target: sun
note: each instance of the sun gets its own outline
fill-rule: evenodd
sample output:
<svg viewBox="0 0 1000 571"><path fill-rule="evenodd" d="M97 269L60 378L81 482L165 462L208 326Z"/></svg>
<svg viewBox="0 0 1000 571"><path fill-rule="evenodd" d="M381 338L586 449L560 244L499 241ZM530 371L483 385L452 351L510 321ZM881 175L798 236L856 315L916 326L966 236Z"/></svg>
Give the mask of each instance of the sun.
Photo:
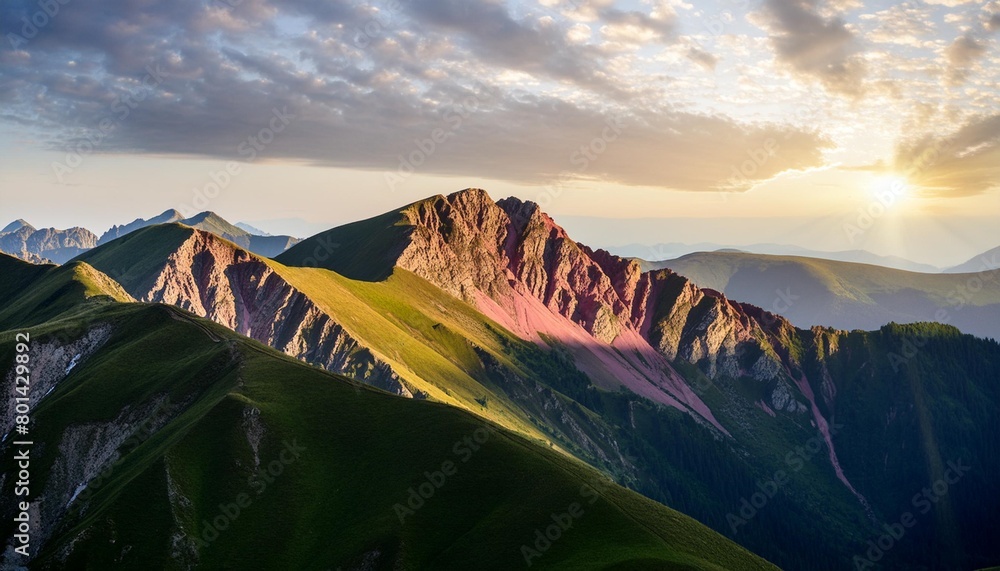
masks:
<svg viewBox="0 0 1000 571"><path fill-rule="evenodd" d="M873 181L871 187L871 191L874 196L885 199L894 200L903 198L909 195L912 189L911 185L905 176L894 174L887 174L876 177Z"/></svg>

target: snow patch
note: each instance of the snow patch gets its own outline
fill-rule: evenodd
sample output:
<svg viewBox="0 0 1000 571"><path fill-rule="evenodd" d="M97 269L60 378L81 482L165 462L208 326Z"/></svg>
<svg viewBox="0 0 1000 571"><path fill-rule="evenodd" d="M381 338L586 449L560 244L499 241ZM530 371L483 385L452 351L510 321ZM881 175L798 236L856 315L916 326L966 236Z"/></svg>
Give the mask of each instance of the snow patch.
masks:
<svg viewBox="0 0 1000 571"><path fill-rule="evenodd" d="M32 373L31 377L32 387L28 396L29 404L32 409L62 381L76 365L81 364L110 338L112 329L107 323L93 326L71 342L64 337L57 337L41 342L37 341L32 343L30 355ZM14 399L0 399L0 432L9 433L14 429L16 415ZM6 377L5 386L14 386L15 371L12 367Z"/></svg>
<svg viewBox="0 0 1000 571"><path fill-rule="evenodd" d="M77 353L72 359L66 368L64 373L68 375L71 371L77 364L82 354Z"/></svg>
<svg viewBox="0 0 1000 571"><path fill-rule="evenodd" d="M85 483L80 483L77 487L70 498L66 505L67 509L85 488L86 490L87 484Z"/></svg>

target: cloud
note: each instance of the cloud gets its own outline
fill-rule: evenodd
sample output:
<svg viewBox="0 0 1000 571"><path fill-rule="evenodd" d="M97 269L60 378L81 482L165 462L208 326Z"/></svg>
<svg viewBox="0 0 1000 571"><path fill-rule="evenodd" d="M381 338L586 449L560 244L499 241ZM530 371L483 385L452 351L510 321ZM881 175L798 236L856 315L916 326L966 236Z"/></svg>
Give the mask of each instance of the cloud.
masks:
<svg viewBox="0 0 1000 571"><path fill-rule="evenodd" d="M395 173L412 167L422 173L480 177L534 184L588 180L695 191L742 191L785 170L809 168L823 164L822 151L829 143L817 134L778 125L743 124L724 117L665 111L626 111L619 134L608 128L612 110L574 105L558 99L490 88L472 88L446 83L436 84L434 97L449 102L439 107L425 105L420 95L406 96L387 89L367 91L327 85L322 91L326 98L313 100L306 84L297 84L283 62L241 60L243 69L254 69L289 86L263 94L235 76L218 76L211 86L197 91L206 104L181 107L162 96L150 96L100 149L105 152L136 152L163 155L193 155L243 160L238 145L266 126L276 108L297 118L262 152L262 157Z"/></svg>
<svg viewBox="0 0 1000 571"><path fill-rule="evenodd" d="M911 182L922 188L926 195L951 197L970 196L1000 188L1000 115L986 115L973 118L949 136L943 137L928 136L900 145L896 152L895 171L907 174Z"/></svg>
<svg viewBox="0 0 1000 571"><path fill-rule="evenodd" d="M610 38L620 41L625 40L633 42L653 41L668 44L674 41L674 34L676 27L676 15L668 5L664 10L650 14L637 11L626 11L614 8L603 8L597 11L598 18L604 22L603 33Z"/></svg>
<svg viewBox="0 0 1000 571"><path fill-rule="evenodd" d="M690 60L708 70L714 70L720 58L695 46L691 46L688 50L686 55Z"/></svg>
<svg viewBox="0 0 1000 571"><path fill-rule="evenodd" d="M469 48L472 55L484 61L535 74L541 74L557 79L570 81L584 86L606 90L610 94L616 90L602 77L601 56L595 49L570 43L566 38L566 31L556 26L542 26L527 20L516 20L508 11L504 3L493 0L411 0L404 4L404 9L418 24L434 31L457 35L455 41Z"/></svg>
<svg viewBox="0 0 1000 571"><path fill-rule="evenodd" d="M963 83L967 77L971 66L986 53L986 46L971 35L967 33L957 38L944 52L949 63L948 78L949 84L956 85Z"/></svg>
<svg viewBox="0 0 1000 571"><path fill-rule="evenodd" d="M845 22L837 16L825 17L822 12L824 6L821 0L765 0L763 7L755 16L760 25L768 32L777 61L798 75L819 80L831 92L853 96L860 95L866 68L858 54L856 38Z"/></svg>
<svg viewBox="0 0 1000 571"><path fill-rule="evenodd" d="M918 47L935 32L936 27L931 9L926 6L922 6L910 3L903 3L874 13L861 15L860 20L865 21L871 21L875 23L875 27L866 34L865 38L875 43L894 44ZM945 18L947 22L949 16L957 16L953 14L947 14Z"/></svg>
<svg viewBox="0 0 1000 571"><path fill-rule="evenodd" d="M93 148L98 153L129 153L247 159L240 146L268 125L276 110L295 118L259 154L261 158L394 172L417 151L426 155L416 167L422 173L470 176L534 183L584 179L696 191L744 190L783 171L821 166L828 141L814 132L782 125L740 122L724 116L677 110L654 88L629 80L628 68L606 66L609 55L588 41L580 24L522 11L516 16L499 0L410 0L394 10L375 10L370 6L314 0L243 0L230 8L219 2L205 4L192 0L151 4L146 0L105 0L99 4L71 4L23 49L0 48L0 101L3 120L32 128L55 150L72 150L79 141L94 139L102 120L110 119L114 129ZM591 4L601 26L642 31L659 43L674 42L676 14L671 3L657 2L646 12L620 10L603 1ZM518 73L532 82L556 82L561 90L522 90L498 77ZM710 70L718 58L696 47L687 47L687 57ZM625 127L607 141L608 117L624 113ZM151 67L163 75L163 83L144 87L141 81ZM134 100L135 106L121 107L123 98ZM445 134L429 151L436 132Z"/></svg>
<svg viewBox="0 0 1000 571"><path fill-rule="evenodd" d="M923 0L928 4L949 7L956 7L976 2L978 0Z"/></svg>
<svg viewBox="0 0 1000 571"><path fill-rule="evenodd" d="M958 38L947 48L946 53L949 62L952 66L963 67L967 67L973 63L986 52L986 48L984 44L978 41L970 35L966 34Z"/></svg>

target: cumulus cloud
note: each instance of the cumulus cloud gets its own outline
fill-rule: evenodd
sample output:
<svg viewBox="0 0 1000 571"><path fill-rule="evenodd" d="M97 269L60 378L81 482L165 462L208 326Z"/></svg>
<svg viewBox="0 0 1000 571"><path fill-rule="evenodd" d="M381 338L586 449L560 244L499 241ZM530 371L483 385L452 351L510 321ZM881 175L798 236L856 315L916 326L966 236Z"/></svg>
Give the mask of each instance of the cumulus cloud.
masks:
<svg viewBox="0 0 1000 571"><path fill-rule="evenodd" d="M897 172L906 173L909 179L930 195L951 197L976 195L1000 187L1000 115L983 115L971 119L949 136L941 137L930 135L903 144L897 149L895 167Z"/></svg>
<svg viewBox="0 0 1000 571"><path fill-rule="evenodd" d="M860 15L861 21L871 21L876 25L865 37L872 42L913 46L919 46L934 33L936 28L930 7L908 3L904 3L873 13ZM958 16L954 14L946 14L945 18L947 22L950 16Z"/></svg>
<svg viewBox="0 0 1000 571"><path fill-rule="evenodd" d="M949 63L954 66L965 67L973 63L986 52L986 48L984 44L968 34L958 37L947 49L946 53Z"/></svg>
<svg viewBox="0 0 1000 571"><path fill-rule="evenodd" d="M927 4L934 5L949 7L956 7L964 5L971 4L978 0L924 0Z"/></svg>
<svg viewBox="0 0 1000 571"><path fill-rule="evenodd" d="M956 85L964 82L969 72L969 68L980 58L985 55L987 50L985 44L974 37L967 33L957 38L944 52L949 63L948 78L949 83Z"/></svg>
<svg viewBox="0 0 1000 571"><path fill-rule="evenodd" d="M628 39L632 41L654 41L662 43L669 43L673 41L676 24L676 14L670 8L649 14L637 11L625 11L611 7L598 10L597 17L607 25L603 28L606 35L618 40Z"/></svg>
<svg viewBox="0 0 1000 571"><path fill-rule="evenodd" d="M989 16L985 23L985 26L988 31L993 32L1000 30L1000 13L994 13Z"/></svg>
<svg viewBox="0 0 1000 571"><path fill-rule="evenodd" d="M823 12L828 7L820 0L765 0L762 10L756 16L757 20L768 33L777 61L798 75L819 80L829 91L854 96L861 94L865 70L855 36L843 19L837 16L825 16Z"/></svg>
<svg viewBox="0 0 1000 571"><path fill-rule="evenodd" d="M514 18L503 3L492 0L411 0L403 4L408 14L420 25L435 31L457 34L457 41L468 47L472 55L488 62L532 73L538 73L588 86L612 87L602 79L600 71L600 55L594 49L572 44L566 39L566 32L555 27L535 25L529 21Z"/></svg>
<svg viewBox="0 0 1000 571"><path fill-rule="evenodd" d="M690 60L708 70L714 70L718 62L718 57L696 46L691 46L688 50L686 55Z"/></svg>

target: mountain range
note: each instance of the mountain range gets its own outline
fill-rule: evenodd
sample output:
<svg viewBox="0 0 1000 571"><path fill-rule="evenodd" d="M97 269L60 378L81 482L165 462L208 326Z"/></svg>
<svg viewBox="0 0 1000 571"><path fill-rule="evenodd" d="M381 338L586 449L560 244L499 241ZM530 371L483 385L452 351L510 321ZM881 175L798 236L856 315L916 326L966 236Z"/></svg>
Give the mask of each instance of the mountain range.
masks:
<svg viewBox="0 0 1000 571"><path fill-rule="evenodd" d="M54 228L37 229L22 219L18 219L0 230L0 252L4 252L34 263L44 263L49 262L64 263L84 251L97 246L98 237L84 228L76 227L65 230L58 230Z"/></svg>
<svg viewBox="0 0 1000 571"><path fill-rule="evenodd" d="M386 214L319 233L270 260L210 231L175 223L149 225L108 241L63 266L32 265L3 257L0 357L12 361L16 331L31 330L42 372L33 392L40 430L57 451L32 504L44 506L46 527L36 561L39 568L140 558L180 567L229 561L279 568L272 540L304 568L514 568L527 563L552 568L693 569L790 568L980 568L1000 562L993 536L1000 500L999 467L1000 345L939 323L883 324L868 332L821 327L801 329L775 312L737 300L688 276L580 245L535 204L512 198L494 201L480 189L427 198ZM212 520L289 440L298 437L308 451L246 517L233 518L217 541L205 541ZM483 449L440 486L435 471L477 426L487 426ZM614 499L593 504L596 517L562 515L598 487ZM429 482L433 490L412 516L404 510L409 491ZM577 519L546 547L535 531ZM919 520L884 548L905 513ZM149 436L134 443L135 426L145 426ZM917 499L929 485L935 496Z"/></svg>
<svg viewBox="0 0 1000 571"><path fill-rule="evenodd" d="M53 262L63 264L81 253L142 228L158 224L179 223L211 232L233 242L250 251L266 257L276 256L300 240L289 236L274 236L268 235L250 226L243 227L231 224L213 212L205 212L186 218L179 212L171 209L149 219L137 219L127 224L112 227L99 238L88 230L79 227L63 230L52 228L37 230L22 219L15 220L0 231L0 251L33 263Z"/></svg>
<svg viewBox="0 0 1000 571"><path fill-rule="evenodd" d="M917 273L865 264L858 264L794 256L779 256L733 252L702 252L660 262L640 262L644 269L669 268L691 279L698 284L781 314L799 327L830 326L841 329L876 329L890 322L907 323L934 321L954 325L964 332L1000 340L1000 249L975 258L963 267L971 271L967 273Z"/></svg>
<svg viewBox="0 0 1000 571"><path fill-rule="evenodd" d="M760 243L745 245L727 245L702 242L693 244L678 243L632 244L609 248L614 253L620 256L652 261L661 261L678 258L689 254L720 251L743 252L747 253L805 257L872 265L923 273L934 273L942 271L939 267L910 260L897 256L880 255L864 250L825 251L784 244Z"/></svg>
<svg viewBox="0 0 1000 571"><path fill-rule="evenodd" d="M974 273L995 270L1000 267L1000 246L999 246L975 256L964 263L944 270L946 273Z"/></svg>

